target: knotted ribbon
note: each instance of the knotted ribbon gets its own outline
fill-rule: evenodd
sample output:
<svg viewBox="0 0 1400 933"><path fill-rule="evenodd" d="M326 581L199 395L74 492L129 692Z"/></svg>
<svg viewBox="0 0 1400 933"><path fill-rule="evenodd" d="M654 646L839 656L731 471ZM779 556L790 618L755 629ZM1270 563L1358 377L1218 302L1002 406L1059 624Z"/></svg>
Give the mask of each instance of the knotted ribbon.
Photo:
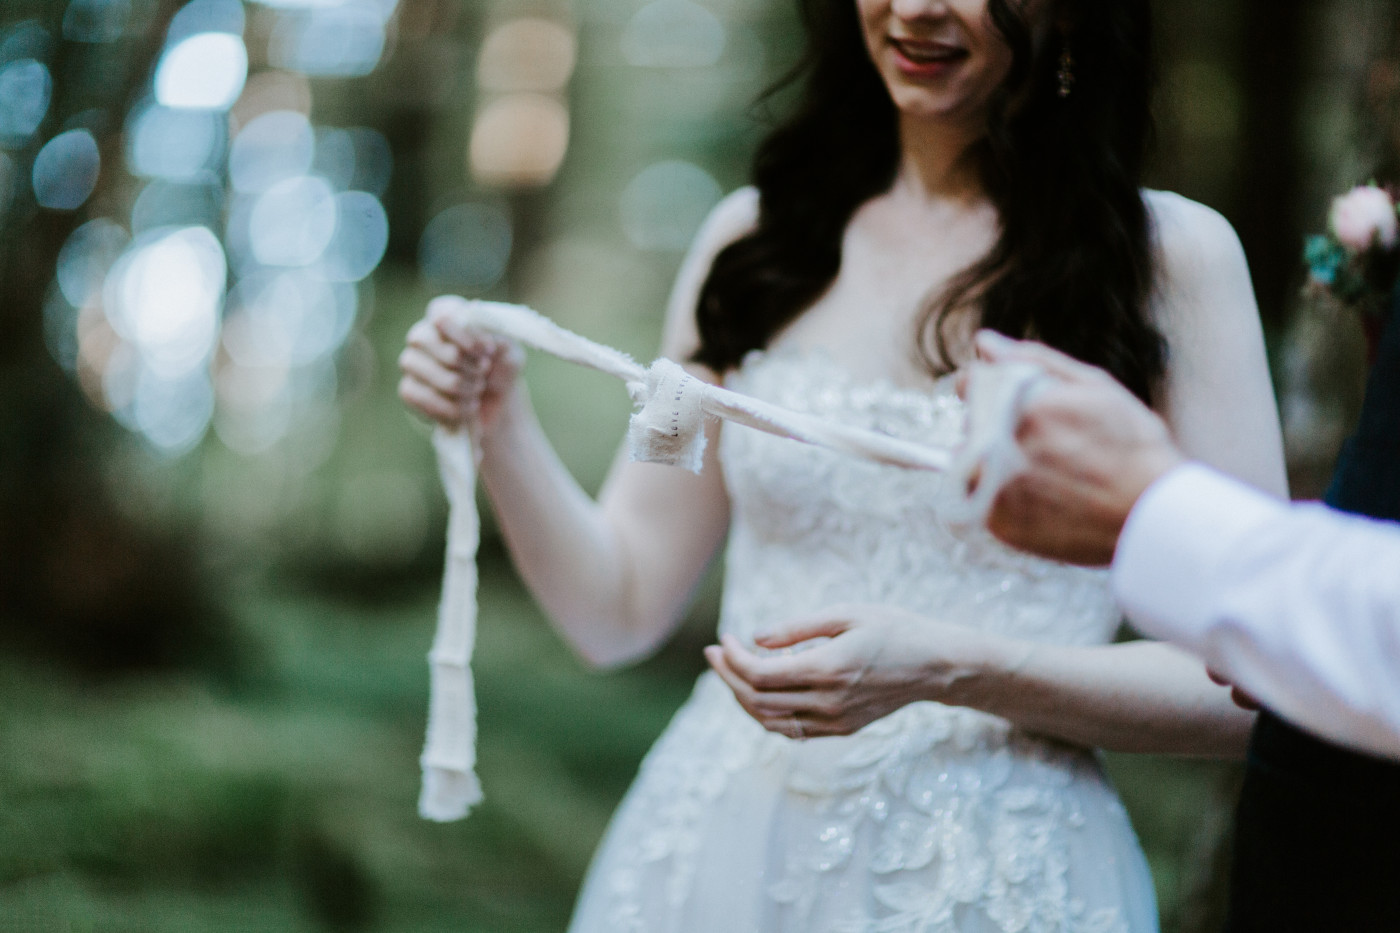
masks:
<svg viewBox="0 0 1400 933"><path fill-rule="evenodd" d="M791 410L696 379L676 363L663 357L644 367L625 354L567 331L525 306L455 299L448 311L462 327L493 334L623 379L638 410L630 417L628 443L632 460L677 465L698 473L703 461L706 416L713 416L765 432L895 466L946 473L962 494L961 521L980 521L1003 482L1017 471L1021 462L1012 434L1021 405L1042 371L1027 364L973 365L968 389L968 431L957 448L931 447ZM431 672L429 713L419 811L427 820L448 821L462 818L483 796L475 771L476 709L470 665L476 630L477 551L481 529L474 496L478 453L471 429L456 431L439 428L433 437L449 507L446 564L436 632L429 658Z"/></svg>

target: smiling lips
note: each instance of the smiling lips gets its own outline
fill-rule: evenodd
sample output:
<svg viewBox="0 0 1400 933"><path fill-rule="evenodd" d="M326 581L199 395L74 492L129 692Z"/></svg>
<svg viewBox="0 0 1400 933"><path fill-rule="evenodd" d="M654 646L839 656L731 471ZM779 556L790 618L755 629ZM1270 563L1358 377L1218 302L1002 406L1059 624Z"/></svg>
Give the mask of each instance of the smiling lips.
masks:
<svg viewBox="0 0 1400 933"><path fill-rule="evenodd" d="M960 46L934 41L890 37L888 41L894 53L896 65L901 72L912 77L937 77L945 74L968 57L968 51Z"/></svg>

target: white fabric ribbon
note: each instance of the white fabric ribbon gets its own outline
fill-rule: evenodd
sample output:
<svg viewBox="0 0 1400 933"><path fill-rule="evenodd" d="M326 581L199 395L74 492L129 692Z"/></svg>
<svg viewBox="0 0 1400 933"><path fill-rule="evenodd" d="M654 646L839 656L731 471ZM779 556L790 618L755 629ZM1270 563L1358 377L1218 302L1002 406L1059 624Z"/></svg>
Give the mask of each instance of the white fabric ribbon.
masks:
<svg viewBox="0 0 1400 933"><path fill-rule="evenodd" d="M958 448L930 447L783 408L694 378L675 362L661 357L645 368L620 351L588 341L524 306L461 299L449 312L462 327L488 332L623 379L638 409L629 421L628 442L632 460L678 465L698 473L703 461L706 416L717 417L766 432L899 467L945 472L965 495L958 519L971 523L982 519L1001 485L1020 468L1022 462L1012 434L1018 412L1042 371L1026 364L997 365L972 364L968 393L968 432ZM429 657L431 673L429 719L422 764L423 781L418 810L424 818L440 821L460 820L483 796L475 773L476 709L470 664L476 629L477 551L481 526L475 503L477 451L470 432L438 430L433 438L450 507L446 562L437 630Z"/></svg>

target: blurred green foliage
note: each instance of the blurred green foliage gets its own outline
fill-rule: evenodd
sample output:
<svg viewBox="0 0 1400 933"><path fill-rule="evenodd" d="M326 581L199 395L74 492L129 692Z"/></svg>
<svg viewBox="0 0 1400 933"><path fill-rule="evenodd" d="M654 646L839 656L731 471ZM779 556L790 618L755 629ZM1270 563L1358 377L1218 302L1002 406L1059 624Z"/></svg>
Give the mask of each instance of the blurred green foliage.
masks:
<svg viewBox="0 0 1400 933"><path fill-rule="evenodd" d="M235 679L187 673L113 680L88 678L67 669L0 655L0 930L33 933L175 933L335 931L555 931L563 928L591 851L646 748L687 693L699 668L709 599L669 649L640 668L603 677L583 670L548 629L497 552L486 555L476 675L481 709L480 769L487 801L464 822L444 826L421 821L415 808L435 593L368 602L308 589L299 581L254 578L237 585L232 609L250 657ZM1148 849L1168 921L1196 896L1223 808L1221 767L1116 756L1110 762Z"/></svg>
<svg viewBox="0 0 1400 933"><path fill-rule="evenodd" d="M0 656L0 800L0 930L53 931L480 931L561 929L593 845L646 746L682 698L699 655L668 656L627 674L608 678L585 675L554 639L506 571L483 589L478 676L482 735L480 762L488 800L466 822L442 826L419 820L415 807L426 698L426 652L434 616L433 593L390 603L367 603L312 593L295 584L250 583L238 588L233 611L255 657L233 681L190 674L97 681L57 667Z"/></svg>

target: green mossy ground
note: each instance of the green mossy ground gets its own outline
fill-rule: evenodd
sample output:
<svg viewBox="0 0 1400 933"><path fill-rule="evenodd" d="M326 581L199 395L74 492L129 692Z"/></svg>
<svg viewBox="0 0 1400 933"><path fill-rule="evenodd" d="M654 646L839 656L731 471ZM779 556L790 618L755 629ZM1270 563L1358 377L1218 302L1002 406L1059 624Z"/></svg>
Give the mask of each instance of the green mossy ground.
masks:
<svg viewBox="0 0 1400 933"><path fill-rule="evenodd" d="M148 933L378 931L411 933L562 930L591 851L646 748L687 693L698 666L703 627L686 627L674 647L639 668L609 676L585 672L555 639L507 570L487 571L476 669L481 709L480 769L488 798L469 821L445 826L422 822L414 811L428 678L425 662L437 594L429 591L385 605L356 603L265 580L243 587L233 606L247 649L237 673L162 675L95 681L12 656L0 657L0 927L4 933ZM1221 809L1222 769L1189 763L1115 757L1110 761L1151 857L1169 930L1202 883Z"/></svg>

